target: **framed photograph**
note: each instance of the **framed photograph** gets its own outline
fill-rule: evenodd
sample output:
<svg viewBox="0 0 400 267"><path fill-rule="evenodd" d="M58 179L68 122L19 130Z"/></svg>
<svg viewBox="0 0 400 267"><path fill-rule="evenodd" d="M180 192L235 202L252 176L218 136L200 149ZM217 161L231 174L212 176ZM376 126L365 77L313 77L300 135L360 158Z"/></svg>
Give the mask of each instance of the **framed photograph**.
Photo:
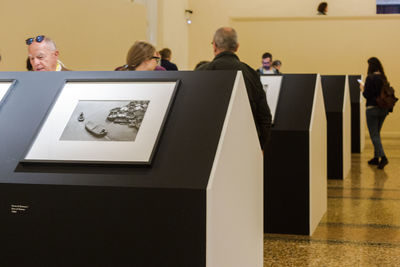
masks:
<svg viewBox="0 0 400 267"><path fill-rule="evenodd" d="M70 81L65 84L53 106L49 111L29 150L24 157L23 162L91 163L138 164L150 164L159 138L180 81L145 82L80 82Z"/></svg>
<svg viewBox="0 0 400 267"><path fill-rule="evenodd" d="M13 82L9 81L0 81L0 105L2 104L3 100L4 100L7 93L11 86L12 86Z"/></svg>
<svg viewBox="0 0 400 267"><path fill-rule="evenodd" d="M264 75L260 78L263 86L265 93L266 91L267 102L271 112L272 118L272 123L274 123L275 114L278 103L281 86L283 76L279 75Z"/></svg>

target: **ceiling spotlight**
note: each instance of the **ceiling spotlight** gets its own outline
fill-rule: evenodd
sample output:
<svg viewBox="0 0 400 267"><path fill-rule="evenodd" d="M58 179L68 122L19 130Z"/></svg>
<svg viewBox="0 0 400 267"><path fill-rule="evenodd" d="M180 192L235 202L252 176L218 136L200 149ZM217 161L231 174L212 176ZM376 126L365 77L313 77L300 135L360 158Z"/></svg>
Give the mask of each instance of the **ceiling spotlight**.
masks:
<svg viewBox="0 0 400 267"><path fill-rule="evenodd" d="M193 11L188 9L186 9L185 12L185 16L186 22L187 24L191 24L192 23L191 16L193 13Z"/></svg>

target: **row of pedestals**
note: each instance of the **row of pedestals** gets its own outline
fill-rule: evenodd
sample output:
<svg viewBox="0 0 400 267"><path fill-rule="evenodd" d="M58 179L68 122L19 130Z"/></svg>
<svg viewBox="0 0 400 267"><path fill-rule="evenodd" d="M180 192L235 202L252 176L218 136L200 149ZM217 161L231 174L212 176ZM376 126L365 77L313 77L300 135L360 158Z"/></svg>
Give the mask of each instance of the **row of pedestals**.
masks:
<svg viewBox="0 0 400 267"><path fill-rule="evenodd" d="M362 76L302 74L288 74L283 76L281 86L269 89L276 90L279 95L276 105L272 130L271 142L264 160L264 232L269 233L300 234L311 236L327 209L327 179L343 179L348 175L351 165L351 153L361 153L364 146L364 118L365 108L357 80ZM263 83L268 83L268 79L276 79L271 76L262 76Z"/></svg>
<svg viewBox="0 0 400 267"><path fill-rule="evenodd" d="M242 75L233 71L203 72L0 72L0 235L3 243L0 260L0 266L150 266L212 266L216 267L227 266L263 266L263 166L262 155ZM66 147L63 162L53 162L50 154L45 161L25 162L24 158L44 125L51 119L54 110L71 83L80 87L75 93L82 96L78 100L83 102L120 101L138 87L147 89L127 101L149 102L147 111L155 117L165 116L150 164L87 163L68 159L70 146ZM157 85L172 82L178 84L166 114L157 114L156 106L151 107L153 99L159 100L160 86L145 86L149 83ZM91 146L97 159L125 141L76 141L84 146ZM115 84L115 90L87 96L86 91ZM89 111L81 116L72 116L71 120L76 124L81 123L81 117L90 116ZM141 129L133 142L147 143L146 136L140 136ZM145 113L141 127L152 126ZM56 136L56 145L69 143ZM102 124L106 129L111 123L104 117ZM67 107L72 103L65 97L62 107ZM61 109L60 113L71 117L65 109ZM98 135L104 134L105 130L94 132ZM105 143L108 147L107 151L102 150ZM42 150L51 149L44 144ZM144 92L149 98L143 99Z"/></svg>
<svg viewBox="0 0 400 267"><path fill-rule="evenodd" d="M291 74L271 77L274 81L269 88L279 88L278 92L272 92L274 120L270 145L263 160L242 74L231 71L199 72L0 72L0 235L4 244L0 261L0 266L196 266L220 267L263 266L263 233L311 234L327 209L327 178L332 163L336 172L331 178L343 179L348 171L349 124L350 104L348 98L350 89L352 115L354 152L361 152L363 145L363 108L359 92L353 88L356 77ZM84 93L91 88L104 84L127 85L123 91L148 84L172 83L177 85L169 104L157 139L154 144L151 162L147 164L127 164L68 160L68 150L61 161L53 161L50 154L43 160L28 161L24 160L42 129L52 117L53 111L71 84L78 86L77 94ZM75 144L89 145L95 152L96 159L114 149L118 142L104 141L100 147L95 141L74 140ZM123 95L116 88L101 95L102 101L120 101ZM75 101L99 101L100 97L92 93L91 98L74 96ZM70 142L56 136L56 146ZM77 105L66 98L61 107ZM134 142L146 142L145 138L138 134ZM65 118L71 116L65 109L59 109ZM338 150L330 150L330 142L337 144ZM145 114L142 123L151 128ZM152 99L158 99L156 89L154 95L146 93ZM77 125L81 116L70 118ZM42 143L38 146L43 152L48 148ZM109 144L106 152L102 149L104 142ZM134 101L149 101L138 96ZM62 127L69 127L61 122L56 123ZM329 153L338 153L332 158Z"/></svg>

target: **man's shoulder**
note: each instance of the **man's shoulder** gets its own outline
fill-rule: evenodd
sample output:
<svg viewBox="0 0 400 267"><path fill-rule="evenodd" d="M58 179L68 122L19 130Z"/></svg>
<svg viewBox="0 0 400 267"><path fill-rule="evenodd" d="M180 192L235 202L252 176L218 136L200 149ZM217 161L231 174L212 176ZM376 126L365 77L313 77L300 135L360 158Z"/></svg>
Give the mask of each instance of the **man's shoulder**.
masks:
<svg viewBox="0 0 400 267"><path fill-rule="evenodd" d="M195 69L196 70L214 70L214 61L213 61L211 62L210 62L203 64Z"/></svg>
<svg viewBox="0 0 400 267"><path fill-rule="evenodd" d="M178 70L178 68L176 64L171 62L172 69L174 70Z"/></svg>
<svg viewBox="0 0 400 267"><path fill-rule="evenodd" d="M247 75L250 75L254 77L255 78L259 79L259 75L260 76L259 72L255 70L250 66L246 63L242 62L240 62L242 66L241 70L242 69L245 73L246 72Z"/></svg>
<svg viewBox="0 0 400 267"><path fill-rule="evenodd" d="M163 67L167 70L176 70L178 69L176 64L173 63L167 60L162 60L161 65Z"/></svg>
<svg viewBox="0 0 400 267"><path fill-rule="evenodd" d="M238 70L251 71L255 72L252 68L245 63L242 62L233 58L219 58L207 63L206 63L197 68L196 70Z"/></svg>
<svg viewBox="0 0 400 267"><path fill-rule="evenodd" d="M255 70L246 63L243 62L239 60L239 59L235 54L231 53L225 53L218 56L212 61L208 63L202 65L195 70L235 70L242 71L245 76L246 76L250 75L255 77L259 76Z"/></svg>
<svg viewBox="0 0 400 267"><path fill-rule="evenodd" d="M246 63L241 61L239 62L242 64L243 68L244 68L252 72L257 73L257 71L255 70L250 66Z"/></svg>

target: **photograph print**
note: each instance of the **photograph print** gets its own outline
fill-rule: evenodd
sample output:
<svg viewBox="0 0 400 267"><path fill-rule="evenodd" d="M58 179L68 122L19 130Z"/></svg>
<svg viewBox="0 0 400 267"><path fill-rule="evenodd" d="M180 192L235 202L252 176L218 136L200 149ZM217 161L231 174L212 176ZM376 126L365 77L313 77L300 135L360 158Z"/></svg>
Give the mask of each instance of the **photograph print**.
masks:
<svg viewBox="0 0 400 267"><path fill-rule="evenodd" d="M79 101L59 140L93 141L134 141L139 130L150 101L146 100L132 100L128 101Z"/></svg>
<svg viewBox="0 0 400 267"><path fill-rule="evenodd" d="M49 111L23 160L25 162L87 163L116 164L150 164L171 105L178 85L178 81L170 81L166 82L66 82L54 104Z"/></svg>

